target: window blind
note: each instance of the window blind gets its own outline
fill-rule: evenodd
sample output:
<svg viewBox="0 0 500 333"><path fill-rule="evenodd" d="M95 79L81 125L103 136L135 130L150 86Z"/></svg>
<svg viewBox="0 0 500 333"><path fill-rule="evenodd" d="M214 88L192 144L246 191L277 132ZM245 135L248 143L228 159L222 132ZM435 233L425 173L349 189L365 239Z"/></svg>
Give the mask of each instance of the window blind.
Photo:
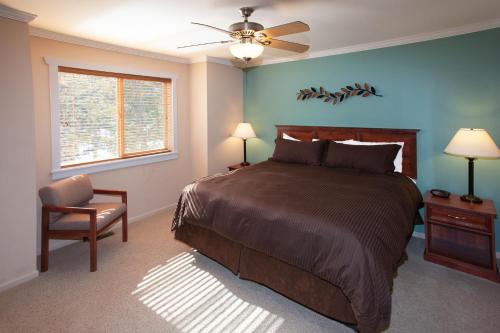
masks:
<svg viewBox="0 0 500 333"><path fill-rule="evenodd" d="M168 122L170 90L170 80L166 79L85 70L73 68L59 67L59 78L60 158L62 167L164 152L168 150Z"/></svg>
<svg viewBox="0 0 500 333"><path fill-rule="evenodd" d="M119 158L117 137L118 133L117 92L117 78L59 72L59 97L61 164L62 166L116 158Z"/></svg>
<svg viewBox="0 0 500 333"><path fill-rule="evenodd" d="M166 145L166 117L163 87L163 83L160 82L135 80L123 79L124 131L124 154L133 154L138 152L165 149Z"/></svg>

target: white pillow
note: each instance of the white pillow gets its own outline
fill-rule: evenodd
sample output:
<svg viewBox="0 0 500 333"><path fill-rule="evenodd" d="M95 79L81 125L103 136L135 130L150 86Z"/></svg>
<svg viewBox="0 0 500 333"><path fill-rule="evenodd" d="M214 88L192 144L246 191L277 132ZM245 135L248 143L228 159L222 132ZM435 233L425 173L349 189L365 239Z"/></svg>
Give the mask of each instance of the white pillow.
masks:
<svg viewBox="0 0 500 333"><path fill-rule="evenodd" d="M282 134L282 138L286 140L297 141L301 141L301 140L294 138L283 132ZM319 139L317 139L313 138L312 141L319 141Z"/></svg>
<svg viewBox="0 0 500 333"><path fill-rule="evenodd" d="M282 138L286 140L297 141L302 141L300 140L299 140L288 135L289 134L283 133L282 136Z"/></svg>
<svg viewBox="0 0 500 333"><path fill-rule="evenodd" d="M336 141L334 142L353 145L376 145L393 144L397 144L401 146L393 162L395 167L395 172L399 172L402 173L403 163L403 150L404 142L371 142L359 141L351 139L349 140L340 141Z"/></svg>

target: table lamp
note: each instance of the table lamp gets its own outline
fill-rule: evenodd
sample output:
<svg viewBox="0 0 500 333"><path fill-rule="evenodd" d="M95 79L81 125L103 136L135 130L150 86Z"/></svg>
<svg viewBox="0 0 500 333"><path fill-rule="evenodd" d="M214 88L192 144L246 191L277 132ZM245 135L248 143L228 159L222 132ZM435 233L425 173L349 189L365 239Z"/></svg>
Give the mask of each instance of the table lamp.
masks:
<svg viewBox="0 0 500 333"><path fill-rule="evenodd" d="M461 196L461 200L473 203L482 203L481 199L474 195L474 160L478 158L489 158L491 159L500 158L500 151L491 137L485 129L467 128L459 129L445 149L443 153L466 157L468 160L468 194Z"/></svg>
<svg viewBox="0 0 500 333"><path fill-rule="evenodd" d="M250 164L247 162L246 145L246 140L249 138L255 138L256 136L254 131L250 123L239 123L235 130L233 134L233 137L241 138L243 139L244 153L244 160L241 164L242 166L246 166Z"/></svg>

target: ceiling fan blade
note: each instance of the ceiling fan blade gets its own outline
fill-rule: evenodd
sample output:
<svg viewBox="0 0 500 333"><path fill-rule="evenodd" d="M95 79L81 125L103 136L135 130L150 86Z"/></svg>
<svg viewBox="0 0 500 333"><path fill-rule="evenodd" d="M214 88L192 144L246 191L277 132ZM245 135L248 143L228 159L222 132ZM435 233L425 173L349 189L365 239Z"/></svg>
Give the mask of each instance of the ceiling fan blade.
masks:
<svg viewBox="0 0 500 333"><path fill-rule="evenodd" d="M268 37L275 37L292 34L303 32L306 32L310 30L309 26L305 23L298 21L285 24L264 29L260 31L256 32L256 34L264 34Z"/></svg>
<svg viewBox="0 0 500 333"><path fill-rule="evenodd" d="M207 27L211 29L218 30L216 31L222 32L227 34L231 34L231 32L230 31L219 28L205 24L201 23L193 22L190 23L193 24L201 26L206 27Z"/></svg>
<svg viewBox="0 0 500 333"><path fill-rule="evenodd" d="M300 53L306 52L309 48L309 46L307 45L296 43L281 40L275 39L271 39L269 44L265 46L267 46L279 49Z"/></svg>
<svg viewBox="0 0 500 333"><path fill-rule="evenodd" d="M221 41L211 42L196 44L180 46L176 47L179 49L193 47L205 45L214 44L223 44L232 42L236 42L233 40L225 40Z"/></svg>

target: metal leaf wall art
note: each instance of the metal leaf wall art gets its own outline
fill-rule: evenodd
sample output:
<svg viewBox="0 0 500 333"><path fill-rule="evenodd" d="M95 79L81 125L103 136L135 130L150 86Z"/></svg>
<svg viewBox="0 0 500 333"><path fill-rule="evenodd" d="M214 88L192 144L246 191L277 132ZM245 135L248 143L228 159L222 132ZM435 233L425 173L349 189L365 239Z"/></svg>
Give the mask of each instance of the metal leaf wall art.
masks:
<svg viewBox="0 0 500 333"><path fill-rule="evenodd" d="M359 96L363 97L374 96L381 97L383 96L378 94L375 88L366 83L363 86L358 83L354 83L354 87L349 85L342 88L338 91L334 92L330 92L321 87L318 89L314 87L302 89L297 93L297 100L300 101L308 100L314 98L318 99L322 99L326 103L332 103L332 105L342 102L346 100L350 97Z"/></svg>

